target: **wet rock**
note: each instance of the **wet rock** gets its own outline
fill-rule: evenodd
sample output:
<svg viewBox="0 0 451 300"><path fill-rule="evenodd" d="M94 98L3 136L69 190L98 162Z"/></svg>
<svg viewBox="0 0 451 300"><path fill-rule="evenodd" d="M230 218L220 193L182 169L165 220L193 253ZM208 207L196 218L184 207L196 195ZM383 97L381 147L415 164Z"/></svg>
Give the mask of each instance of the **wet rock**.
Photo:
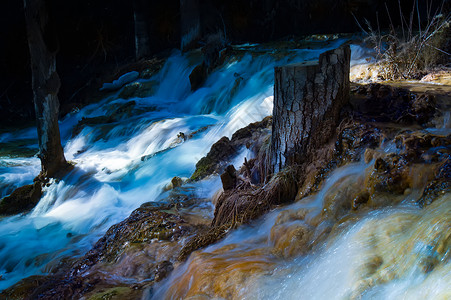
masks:
<svg viewBox="0 0 451 300"><path fill-rule="evenodd" d="M267 117L262 120L263 121L252 123L234 133L231 140L227 137L223 137L217 142L213 144L208 154L200 160L196 165L196 169L190 179L196 181L211 175L222 173L233 157L238 154L239 150L246 147L255 152L259 151L263 143L265 137L269 135L272 119L271 117Z"/></svg>
<svg viewBox="0 0 451 300"><path fill-rule="evenodd" d="M447 193L451 192L451 161L447 159L440 167L437 171L434 179L430 182L428 184L424 189L421 196L417 202L421 208L422 207L429 205L441 196Z"/></svg>
<svg viewBox="0 0 451 300"><path fill-rule="evenodd" d="M119 97L124 99L135 98L135 97L142 98L147 97L151 95L155 92L155 89L157 82L153 81L143 81L139 82L135 82L125 85L119 94Z"/></svg>
<svg viewBox="0 0 451 300"><path fill-rule="evenodd" d="M26 185L18 188L10 195L0 200L0 215L12 215L21 213L26 212L32 209L36 206L40 199L42 194L42 183L38 181L31 185Z"/></svg>
<svg viewBox="0 0 451 300"><path fill-rule="evenodd" d="M211 228L207 229L209 230L200 231L197 235L187 242L187 243L182 249L178 257L178 261L183 261L187 259L190 254L195 251L210 245L218 241L223 238L230 229L229 223L225 225Z"/></svg>
<svg viewBox="0 0 451 300"><path fill-rule="evenodd" d="M350 121L340 132L338 136L336 144L336 148L338 153L341 157L341 159L346 159L355 160L359 159L361 154L367 149L373 149L379 147L382 141L384 136L381 130L373 125L360 122L356 121Z"/></svg>
<svg viewBox="0 0 451 300"><path fill-rule="evenodd" d="M202 63L195 67L189 76L192 91L196 90L202 86L210 73L218 67L224 63L230 51L226 40L222 34L218 33L219 34L211 34L206 37L204 46L201 49L203 59Z"/></svg>
<svg viewBox="0 0 451 300"><path fill-rule="evenodd" d="M102 116L92 117L83 117L77 124L73 129L72 136L74 137L80 133L85 127L90 126L102 125L111 124L123 118L129 117L133 116L132 115L136 105L136 101L127 101L129 102L122 103L114 107L108 111L106 115ZM112 129L112 126L103 126L102 128L105 132L105 133Z"/></svg>
<svg viewBox="0 0 451 300"><path fill-rule="evenodd" d="M120 88L126 84L135 80L139 77L139 72L133 71L131 71L121 76L116 80L115 80L111 83L104 83L100 91L107 90L105 91L111 90L115 90Z"/></svg>
<svg viewBox="0 0 451 300"><path fill-rule="evenodd" d="M192 72L190 73L189 78L191 86L191 90L194 91L201 87L204 83L208 75L207 68L204 62L194 68Z"/></svg>
<svg viewBox="0 0 451 300"><path fill-rule="evenodd" d="M62 299L86 297L109 297L112 291L119 292L114 288L118 288L122 291L113 298L122 299L128 295L133 295L133 299L141 297L143 289L164 278L172 271L182 248L197 231L205 227L198 225L191 225L184 220L173 204L155 203L147 203L137 209L125 220L111 227L86 255L73 264L71 268L43 289L33 291L41 299ZM46 282L51 282L48 276Z"/></svg>
<svg viewBox="0 0 451 300"><path fill-rule="evenodd" d="M80 133L86 126L90 126L102 124L107 124L115 122L114 118L110 116L97 116L99 117L86 118L88 117L83 117L74 128L72 134L73 138L74 137Z"/></svg>
<svg viewBox="0 0 451 300"><path fill-rule="evenodd" d="M352 96L351 101L355 110L360 113L371 117L377 121L398 121L403 115L409 105L411 96L409 91L405 89L395 88L387 85L375 84L359 86L353 90L356 96L360 96L357 101Z"/></svg>
<svg viewBox="0 0 451 300"><path fill-rule="evenodd" d="M91 300L106 300L106 299L110 300L131 299L135 297L140 297L129 287L111 287L113 288L108 288L104 291L99 292L92 295L88 298L86 299Z"/></svg>
<svg viewBox="0 0 451 300"><path fill-rule="evenodd" d="M349 176L341 182L336 183L324 197L324 203L323 208L321 212L321 220L327 220L335 222L339 221L343 217L351 211L353 207L353 199L356 199L361 192L362 194L363 178L357 175Z"/></svg>
<svg viewBox="0 0 451 300"><path fill-rule="evenodd" d="M368 189L370 194L377 192L383 192L399 194L403 194L406 189L411 187L411 183L409 173L408 174L407 162L404 158L395 154L390 154L385 157L376 159L373 172L367 178L365 184Z"/></svg>
<svg viewBox="0 0 451 300"><path fill-rule="evenodd" d="M183 182L183 180L179 177L176 176L172 178L171 183L173 188L176 188L182 186Z"/></svg>
<svg viewBox="0 0 451 300"><path fill-rule="evenodd" d="M413 132L407 131L396 136L394 140L398 149L400 149L407 159L413 162L428 163L443 161L447 159L451 156L451 135L445 136L440 136L418 131Z"/></svg>
<svg viewBox="0 0 451 300"><path fill-rule="evenodd" d="M362 191L353 199L352 204L352 208L354 209L358 209L360 205L365 204L369 201L370 195L368 192L369 191Z"/></svg>
<svg viewBox="0 0 451 300"><path fill-rule="evenodd" d="M160 263L156 266L156 268L155 281L158 282L167 277L170 272L174 269L173 263L169 261L164 261Z"/></svg>
<svg viewBox="0 0 451 300"><path fill-rule="evenodd" d="M230 165L226 167L225 171L220 177L222 182L223 188L223 190L230 190L235 188L237 183L237 176L235 167L232 165Z"/></svg>
<svg viewBox="0 0 451 300"><path fill-rule="evenodd" d="M134 101L130 101L128 102L127 102L114 109L115 110L111 113L111 117L113 120L117 120L123 118L124 116L129 117L132 115L132 112L135 106L136 106L136 102Z"/></svg>
<svg viewBox="0 0 451 300"><path fill-rule="evenodd" d="M19 300L20 299L30 299L34 291L44 284L49 282L48 276L34 275L36 276L31 276L27 278L23 279L14 285L0 292L0 298L5 299Z"/></svg>
<svg viewBox="0 0 451 300"><path fill-rule="evenodd" d="M218 166L221 162L231 158L237 151L231 144L230 140L226 137L222 137L219 141L212 145L209 153L199 161L196 165L196 169L191 178L193 180L198 180L203 178L209 175L214 173L218 168Z"/></svg>
<svg viewBox="0 0 451 300"><path fill-rule="evenodd" d="M423 126L432 119L436 111L437 104L434 96L429 94L413 93L406 89L375 83L367 85L354 86L352 92L351 103L354 109L359 115L369 119L380 122L393 122L406 124L417 123Z"/></svg>
<svg viewBox="0 0 451 300"><path fill-rule="evenodd" d="M433 117L436 111L437 104L434 96L427 94L420 94L422 95L417 95L411 104L411 110L414 117L416 121L420 124L425 124L430 121Z"/></svg>
<svg viewBox="0 0 451 300"><path fill-rule="evenodd" d="M135 243L149 243L153 240L175 240L188 233L191 229L186 223L178 214L167 212L171 207L156 205L154 206L143 206L137 209L125 220L111 227L104 236L94 245L93 249L89 251L76 267L72 271L73 275L82 272L90 266L100 261L112 262L121 254L128 245Z"/></svg>
<svg viewBox="0 0 451 300"><path fill-rule="evenodd" d="M285 258L295 257L296 256L306 254L310 249L310 245L311 239L313 235L313 228L303 222L290 221L292 222L275 225L271 228L270 237L270 241L274 244L273 253L278 256Z"/></svg>
<svg viewBox="0 0 451 300"><path fill-rule="evenodd" d="M215 34L211 34L207 36L205 45L203 46L201 50L204 58L204 62L209 72L210 72L222 64L229 50L227 41L222 33Z"/></svg>

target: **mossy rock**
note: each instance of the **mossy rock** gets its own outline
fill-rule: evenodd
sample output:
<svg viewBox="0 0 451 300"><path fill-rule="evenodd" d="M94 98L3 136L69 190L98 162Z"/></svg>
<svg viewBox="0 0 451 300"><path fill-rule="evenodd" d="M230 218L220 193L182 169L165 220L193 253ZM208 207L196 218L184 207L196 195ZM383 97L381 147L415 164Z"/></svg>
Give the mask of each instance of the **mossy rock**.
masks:
<svg viewBox="0 0 451 300"><path fill-rule="evenodd" d="M128 287L115 287L111 288L106 290L107 291L99 292L97 293L88 298L88 300L113 300L118 299L116 300L123 299L133 299L132 293L134 293L132 289Z"/></svg>
<svg viewBox="0 0 451 300"><path fill-rule="evenodd" d="M33 292L43 284L49 280L46 276L38 275L34 275L36 276L31 276L21 280L17 283L10 287L4 290L0 294L0 299L17 300L27 299Z"/></svg>
<svg viewBox="0 0 451 300"><path fill-rule="evenodd" d="M0 156L13 157L33 157L39 151L38 148L33 148L28 146L35 144L35 140L27 139L23 139L25 140L17 140L5 143L0 143Z"/></svg>
<svg viewBox="0 0 451 300"><path fill-rule="evenodd" d="M10 195L4 198L0 202L0 215L12 215L21 213L26 212L32 209L36 206L40 199L42 194L42 187L40 182L36 182L31 185L26 185L18 188Z"/></svg>
<svg viewBox="0 0 451 300"><path fill-rule="evenodd" d="M143 82L135 82L128 84L122 88L121 92L119 93L119 97L124 99L128 99L137 97L138 98L142 98L147 97L155 93L156 89L157 83L156 81L145 81Z"/></svg>
<svg viewBox="0 0 451 300"><path fill-rule="evenodd" d="M272 117L267 117L262 120L263 121L252 123L245 127L236 131L232 136L231 140L227 137L223 137L212 146L208 154L197 162L195 171L189 180L197 181L205 178L210 175L222 173L233 156L238 154L238 151L244 147L250 148L252 150L257 153L265 139L261 138L269 134L269 129L272 124Z"/></svg>
<svg viewBox="0 0 451 300"><path fill-rule="evenodd" d="M106 233L94 246L79 262L70 273L77 274L89 268L99 262L113 262L129 247L143 243L146 244L150 243L154 240L163 241L170 241L177 240L185 236L190 234L193 229L180 215L171 210L171 206L166 204L148 203L133 211L131 215L123 221L110 227Z"/></svg>
<svg viewBox="0 0 451 300"><path fill-rule="evenodd" d="M237 150L231 145L231 141L226 137L222 137L221 139L212 146L210 152L204 157L196 164L196 169L190 179L195 181L202 179L209 175L213 174L217 169L221 161L229 159Z"/></svg>

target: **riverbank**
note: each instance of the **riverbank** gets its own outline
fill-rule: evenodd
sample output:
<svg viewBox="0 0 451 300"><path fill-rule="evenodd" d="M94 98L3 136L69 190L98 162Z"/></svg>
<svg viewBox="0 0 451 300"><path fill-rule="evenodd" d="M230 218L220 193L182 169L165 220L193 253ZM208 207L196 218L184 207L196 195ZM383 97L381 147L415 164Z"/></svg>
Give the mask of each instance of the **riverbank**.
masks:
<svg viewBox="0 0 451 300"><path fill-rule="evenodd" d="M294 289L285 284L292 274L305 274L305 267L320 268L322 259L337 262L343 259L329 251L337 244L347 245L346 236L358 236L352 254L359 259L353 272L357 275L342 288L344 296L370 295L386 284L396 284L392 278L407 280L407 273L419 271L424 281L433 280L449 268L449 192L450 132L449 119L451 88L447 85L423 83L353 84L350 104L342 113L342 120L333 141L318 151L312 163L299 170L284 170L265 185L258 179L271 133L271 120L266 105L271 101L270 84L273 56L283 59L276 63L287 63L301 53L306 60L317 54L318 50L297 49L286 53L254 54L229 59L205 81L208 88L223 83L227 91L215 94L215 100L202 88L192 93L188 78L198 61L178 73L185 77L182 91L170 90L175 85L162 83L155 93L167 92L167 100L185 97L186 102L176 103L181 115L165 115L156 100L136 97L105 102L112 107L104 111L117 111L116 107L127 107L114 120L98 119L98 123L84 121L75 137L69 138L66 147L75 159L84 158L78 171L72 177L85 178L85 199L95 198L91 206L101 210L130 201L126 209L121 208L122 223L104 221L92 225L105 228L106 233L87 251L78 258L61 260L54 257L44 266L51 275L28 278L2 293L10 298L52 298L123 299L176 297L271 298L275 289L281 299ZM58 216L49 204L59 204L61 214L70 212L62 204L71 202L77 193L67 188L64 182L54 182L47 190L47 207L36 207L32 215L40 211ZM126 138L129 153L136 152L131 165L124 161L106 160L105 156L114 155L116 150L93 152L92 145L116 145L119 137L138 130L136 138ZM232 109L228 115L225 127L215 127L215 114L182 117L198 98L196 114ZM121 120L129 124L138 112L155 120L150 128L140 122L141 131L132 126L119 128ZM176 55L163 69L164 76L171 76L171 68L180 69L185 60ZM127 188L126 182L141 183L150 178L152 186L138 192ZM170 172L152 166L157 162L177 158ZM84 239L73 228L63 231L69 240ZM180 171L187 149L193 156L191 165ZM255 93L256 85L252 82L263 78L263 93ZM212 146L200 152L198 144L202 137ZM404 219L401 227L371 225L380 222L393 225ZM93 106L91 115L84 113L85 118L100 117ZM397 239L398 233L408 228L413 232ZM218 205L225 202L235 204L218 211ZM156 196L148 202L144 198L150 191ZM413 84L412 92L397 86ZM116 198L112 203L102 204L105 197ZM382 248L408 250L392 253ZM341 270L337 268L324 273L336 274ZM429 228L437 228L436 235L430 235ZM258 115L250 111L252 107L260 109ZM136 198L143 204L136 211ZM256 76L245 72L251 66ZM313 295L322 291L309 287ZM116 189L104 188L105 182ZM196 151L206 156L201 160ZM57 199L66 194L64 202ZM383 240L385 235L396 237ZM369 242L358 248L361 241ZM258 288L267 285L274 289ZM151 132L159 127L158 134ZM407 267L401 267L407 259Z"/></svg>

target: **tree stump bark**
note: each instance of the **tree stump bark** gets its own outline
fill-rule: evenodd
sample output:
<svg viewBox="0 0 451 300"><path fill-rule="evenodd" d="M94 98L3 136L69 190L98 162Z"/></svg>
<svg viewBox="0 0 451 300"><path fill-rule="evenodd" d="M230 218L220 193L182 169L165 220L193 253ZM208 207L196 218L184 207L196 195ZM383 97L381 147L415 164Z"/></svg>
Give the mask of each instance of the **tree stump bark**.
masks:
<svg viewBox="0 0 451 300"><path fill-rule="evenodd" d="M58 122L59 102L57 95L60 87L60 79L56 70L56 54L58 47L55 31L55 24L52 24L51 16L48 15L47 0L24 0L25 15L27 30L32 73L32 86L34 97L34 104L36 116L39 146L39 155L41 162L41 175L45 177L52 177L63 168L67 166L60 140L60 134Z"/></svg>
<svg viewBox="0 0 451 300"><path fill-rule="evenodd" d="M307 160L314 150L322 146L332 138L339 123L340 110L349 101L350 46L342 46L342 47L322 53L319 57L319 61L288 65L275 68L274 100L272 134L269 157L269 174L278 172L284 167L303 163Z"/></svg>
<svg viewBox="0 0 451 300"><path fill-rule="evenodd" d="M143 58L147 57L151 55L150 46L150 41L148 16L147 12L151 9L148 1L144 0L133 0L134 19L135 41L135 57L137 61Z"/></svg>

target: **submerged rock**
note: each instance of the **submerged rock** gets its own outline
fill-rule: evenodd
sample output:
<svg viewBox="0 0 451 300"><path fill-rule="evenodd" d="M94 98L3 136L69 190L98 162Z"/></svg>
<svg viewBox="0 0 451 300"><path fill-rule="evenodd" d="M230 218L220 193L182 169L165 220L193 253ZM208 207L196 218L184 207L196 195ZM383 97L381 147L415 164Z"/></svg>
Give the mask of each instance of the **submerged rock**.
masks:
<svg viewBox="0 0 451 300"><path fill-rule="evenodd" d="M116 80L115 80L111 83L104 83L100 91L107 90L115 90L120 88L126 84L135 80L139 77L139 72L133 71L131 71L121 76Z"/></svg>

